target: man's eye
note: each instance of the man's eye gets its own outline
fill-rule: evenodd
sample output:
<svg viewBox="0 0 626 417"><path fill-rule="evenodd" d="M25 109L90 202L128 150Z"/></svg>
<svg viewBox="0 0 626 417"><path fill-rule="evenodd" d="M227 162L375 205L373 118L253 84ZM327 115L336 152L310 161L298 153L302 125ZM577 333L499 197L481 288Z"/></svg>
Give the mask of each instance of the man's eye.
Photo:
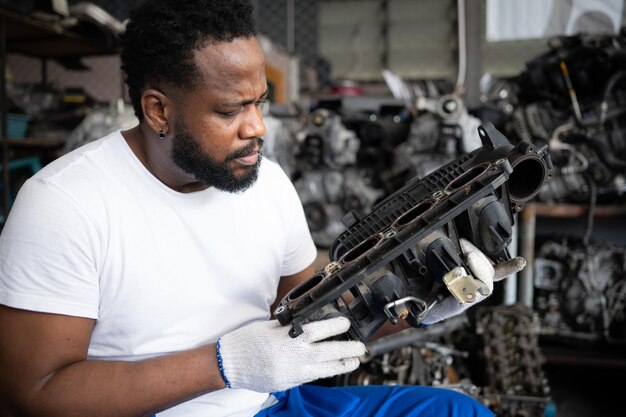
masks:
<svg viewBox="0 0 626 417"><path fill-rule="evenodd" d="M221 115L225 117L233 117L241 113L242 109L238 109L238 110L231 112L217 112Z"/></svg>

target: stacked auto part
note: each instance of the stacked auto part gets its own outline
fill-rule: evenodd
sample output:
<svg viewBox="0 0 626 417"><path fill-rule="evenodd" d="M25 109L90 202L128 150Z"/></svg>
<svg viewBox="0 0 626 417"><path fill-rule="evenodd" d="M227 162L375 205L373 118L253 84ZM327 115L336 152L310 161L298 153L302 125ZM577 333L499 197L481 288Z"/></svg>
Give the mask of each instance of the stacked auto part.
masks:
<svg viewBox="0 0 626 417"><path fill-rule="evenodd" d="M296 132L294 168L288 170L303 203L313 238L318 247L327 248L346 227L338 220L349 211L366 213L380 200L394 192L414 176L422 178L461 155L480 147L480 139L477 132L480 120L469 114L460 96L440 92L433 84L429 90L430 96L422 95L419 100L407 101L361 97L332 97L321 100L309 115L303 128Z"/></svg>
<svg viewBox="0 0 626 417"><path fill-rule="evenodd" d="M519 304L514 306L482 307L478 309L476 316L476 332L482 340L481 358L487 384L482 390L481 397L498 415L523 416L521 415L534 416L545 415L546 407L551 406L550 388L542 367L544 360L538 346L538 323L533 311Z"/></svg>
<svg viewBox="0 0 626 417"><path fill-rule="evenodd" d="M338 377L336 385L365 385L374 384L397 385L421 385L452 389L473 397L485 404L500 417L511 417L551 415L549 411L554 407L549 382L543 370L544 359L539 348L539 325L537 316L532 310L519 304L508 306L480 306L471 320L464 314L423 329L407 329L367 343L368 353L357 371Z"/></svg>
<svg viewBox="0 0 626 417"><path fill-rule="evenodd" d="M444 93L447 89L443 86L437 86L435 82L429 80L412 86L389 70L384 70L383 75L389 88L397 99L403 100L409 112L414 115L410 128L410 132L406 140L399 143L395 149L393 164L384 175L392 178L405 176L405 180L414 177L422 178L461 155L472 151L482 145L477 130L481 123L480 119L470 114L461 96L457 94Z"/></svg>
<svg viewBox="0 0 626 417"><path fill-rule="evenodd" d="M593 201L613 203L626 191L626 76L626 31L618 35L582 35L554 38L550 44L550 50L527 63L526 70L519 75L508 80L506 86L501 85L500 92L507 94L491 94L491 102L506 110L511 116L508 132L523 141L548 143L555 167L555 178L537 195L539 200L550 202L584 202Z"/></svg>
<svg viewBox="0 0 626 417"><path fill-rule="evenodd" d="M540 318L542 333L547 336L557 336L572 340L603 341L611 343L626 343L626 279L623 272L626 268L626 248L611 243L593 243L586 245L579 239L568 237L546 239L540 246L536 254L535 273L535 308Z"/></svg>
<svg viewBox="0 0 626 417"><path fill-rule="evenodd" d="M318 247L328 247L339 233L344 231L345 227L340 220L343 215L352 210L369 210L376 200L381 197L381 190L374 189L356 165L360 142L355 133L344 126L339 115L327 109L317 109L309 115L306 127L297 134L298 151L296 155L296 168L293 181L303 205L311 234Z"/></svg>
<svg viewBox="0 0 626 417"><path fill-rule="evenodd" d="M478 128L483 146L453 161L422 179L416 178L375 206L367 216L359 218L353 214L343 217L348 229L335 240L329 251L331 262L306 282L292 290L281 302L274 313L283 325L290 324L292 337L300 334L305 323L335 316L347 316L352 322L348 337L365 340L387 321L405 320L414 327L427 317L432 306L451 293L461 302L474 302L477 288L465 271L470 270L462 259L459 242L460 237L467 238L495 261L509 259L507 247L511 240L514 216L539 190L551 173L551 163L545 147L536 147L525 142L514 146L490 124Z"/></svg>

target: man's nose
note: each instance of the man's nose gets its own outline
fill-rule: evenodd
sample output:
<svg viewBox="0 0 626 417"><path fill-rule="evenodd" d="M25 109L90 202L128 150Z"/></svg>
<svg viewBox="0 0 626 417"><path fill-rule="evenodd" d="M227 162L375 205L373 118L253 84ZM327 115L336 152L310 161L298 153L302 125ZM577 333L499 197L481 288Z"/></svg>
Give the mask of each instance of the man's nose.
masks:
<svg viewBox="0 0 626 417"><path fill-rule="evenodd" d="M261 106L252 105L247 108L245 112L244 119L240 127L240 137L243 139L259 138L264 136L266 131L265 125L263 121L263 117L262 110Z"/></svg>

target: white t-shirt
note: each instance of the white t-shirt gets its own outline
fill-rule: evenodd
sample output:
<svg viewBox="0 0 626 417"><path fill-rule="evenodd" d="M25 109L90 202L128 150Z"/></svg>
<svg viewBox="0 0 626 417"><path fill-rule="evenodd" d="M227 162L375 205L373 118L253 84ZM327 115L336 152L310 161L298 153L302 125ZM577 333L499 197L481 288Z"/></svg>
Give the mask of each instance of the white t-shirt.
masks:
<svg viewBox="0 0 626 417"><path fill-rule="evenodd" d="M298 196L288 178L276 163L263 159L258 179L252 187L241 193L227 193L212 188L192 193L179 193L162 184L140 163L119 132L88 144L52 162L22 186L0 238L0 303L17 308L97 319L89 347L89 357L93 359L134 361L192 348L216 341L218 337L249 322L268 319L280 277L301 271L313 262L316 252ZM253 415L269 395L245 390L224 389L204 395L160 414L164 416L212 416Z"/></svg>

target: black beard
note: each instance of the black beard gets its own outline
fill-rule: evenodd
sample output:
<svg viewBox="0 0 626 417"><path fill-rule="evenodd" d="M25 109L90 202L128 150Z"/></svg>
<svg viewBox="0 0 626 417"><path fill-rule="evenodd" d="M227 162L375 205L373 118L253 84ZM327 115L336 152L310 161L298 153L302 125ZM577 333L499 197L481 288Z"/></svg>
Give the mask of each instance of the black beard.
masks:
<svg viewBox="0 0 626 417"><path fill-rule="evenodd" d="M199 181L210 187L214 187L220 190L233 193L237 193L245 191L256 181L261 160L260 150L257 164L249 167L246 173L239 177L235 176L228 164L229 161L248 155L258 146L259 150L264 141L259 138L251 142L249 146L240 151L228 155L224 162L220 163L203 151L190 135L185 124L178 121L176 130L172 140L171 157L174 163L186 173L192 175Z"/></svg>

